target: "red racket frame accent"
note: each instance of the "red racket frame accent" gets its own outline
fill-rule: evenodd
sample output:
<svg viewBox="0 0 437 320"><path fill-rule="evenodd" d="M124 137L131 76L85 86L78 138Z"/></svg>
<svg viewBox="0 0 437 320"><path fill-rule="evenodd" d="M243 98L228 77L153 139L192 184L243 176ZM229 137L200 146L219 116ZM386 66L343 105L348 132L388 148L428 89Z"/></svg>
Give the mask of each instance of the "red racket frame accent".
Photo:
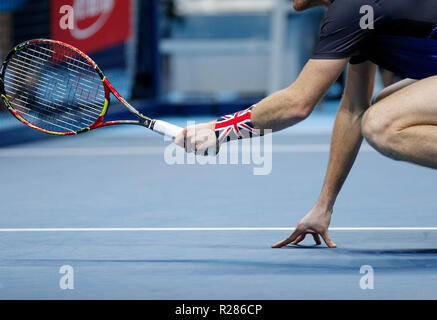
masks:
<svg viewBox="0 0 437 320"><path fill-rule="evenodd" d="M128 106L128 102L120 95L105 76L98 66L90 57L80 50L66 43L59 41L47 39L37 39L24 42L15 47L8 55L2 66L1 73L1 79L3 80L6 67L8 62L14 54L26 46L31 44L40 43L53 43L68 48L81 56L89 62L101 79L105 90L105 102L100 115L93 124L86 128L77 131L65 132L61 132L44 129L33 124L27 120L16 110L13 107L8 100L4 89L4 85L2 82L1 96L8 109L19 121L36 130L53 135L73 135L92 130L97 128L122 124L128 124L143 125L144 122L131 120L102 122L108 110L110 99L110 93L115 94L113 95L125 105Z"/></svg>

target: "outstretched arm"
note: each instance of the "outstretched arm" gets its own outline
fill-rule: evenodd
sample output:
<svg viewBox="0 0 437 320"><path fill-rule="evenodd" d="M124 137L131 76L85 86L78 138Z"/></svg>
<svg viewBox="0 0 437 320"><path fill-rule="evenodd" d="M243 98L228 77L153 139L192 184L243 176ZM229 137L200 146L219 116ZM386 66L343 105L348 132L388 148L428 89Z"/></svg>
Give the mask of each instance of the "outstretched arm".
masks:
<svg viewBox="0 0 437 320"><path fill-rule="evenodd" d="M308 62L295 82L287 88L277 92L264 99L254 106L248 109L227 117L223 117L215 121L187 128L175 139L175 143L185 148L189 152L202 152L221 143L235 139L249 138L258 133L262 135L264 130L278 131L291 126L301 121L310 115L317 103L336 80L346 66L348 59L323 60L312 59ZM242 130L233 130L242 126Z"/></svg>
<svg viewBox="0 0 437 320"><path fill-rule="evenodd" d="M281 247L290 243L296 244L303 240L306 234L312 234L317 244L320 244L319 234L321 235L329 247L337 247L328 234L328 228L333 210L334 203L354 163L362 141L361 126L361 120L364 113L370 105L373 91L376 67L371 61L357 65L351 65L348 72L348 79L344 95L338 112L332 137L330 159L323 187L319 198L313 209L304 217L295 230L289 237L273 246L276 248Z"/></svg>
<svg viewBox="0 0 437 320"><path fill-rule="evenodd" d="M252 117L252 121L256 129L270 129L274 131L278 131L296 124L310 115L316 105L343 71L347 63L348 59L341 59L337 60L310 60L305 66L296 81L287 88L280 91L264 99L253 108Z"/></svg>
<svg viewBox="0 0 437 320"><path fill-rule="evenodd" d="M361 126L361 120L364 113L370 106L373 92L376 67L373 63L369 62L358 65L353 65L349 68L348 79L344 97L340 106L337 116L332 138L330 158L329 164L325 180L318 203L327 210L332 210L335 201L354 163L362 141Z"/></svg>

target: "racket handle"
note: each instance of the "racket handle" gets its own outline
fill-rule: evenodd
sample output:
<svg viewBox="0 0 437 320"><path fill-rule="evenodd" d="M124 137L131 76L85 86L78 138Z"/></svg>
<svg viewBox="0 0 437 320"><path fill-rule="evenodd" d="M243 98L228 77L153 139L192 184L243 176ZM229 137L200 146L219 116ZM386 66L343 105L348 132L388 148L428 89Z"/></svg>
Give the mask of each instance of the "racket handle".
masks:
<svg viewBox="0 0 437 320"><path fill-rule="evenodd" d="M156 120L153 127L153 131L154 131L160 134L174 138L184 129L182 128L164 121L158 120Z"/></svg>

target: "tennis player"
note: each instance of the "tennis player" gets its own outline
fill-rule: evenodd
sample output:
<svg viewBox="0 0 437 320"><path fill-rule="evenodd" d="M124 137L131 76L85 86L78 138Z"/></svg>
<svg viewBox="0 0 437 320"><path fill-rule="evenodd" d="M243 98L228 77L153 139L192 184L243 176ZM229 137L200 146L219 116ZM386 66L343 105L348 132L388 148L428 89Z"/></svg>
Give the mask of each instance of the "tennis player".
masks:
<svg viewBox="0 0 437 320"><path fill-rule="evenodd" d="M294 0L294 8L299 11L318 6L327 6L327 12L321 27L319 42L312 57L306 64L296 81L287 88L273 94L250 108L221 118L216 121L187 128L175 139L176 143L186 148L187 152L203 151L215 145L219 146L229 140L248 138L261 134L266 129L277 131L291 126L305 119L311 114L317 103L349 64L347 83L337 115L331 143L330 160L321 194L313 208L299 223L292 235L272 246L277 248L290 244L298 244L310 233L317 244L321 244L320 235L330 248L337 247L328 232L335 201L357 156L363 137L380 153L395 160L405 161L431 168L437 169L437 1L433 0L325 0ZM377 65L406 78L380 92L372 105L372 96Z"/></svg>

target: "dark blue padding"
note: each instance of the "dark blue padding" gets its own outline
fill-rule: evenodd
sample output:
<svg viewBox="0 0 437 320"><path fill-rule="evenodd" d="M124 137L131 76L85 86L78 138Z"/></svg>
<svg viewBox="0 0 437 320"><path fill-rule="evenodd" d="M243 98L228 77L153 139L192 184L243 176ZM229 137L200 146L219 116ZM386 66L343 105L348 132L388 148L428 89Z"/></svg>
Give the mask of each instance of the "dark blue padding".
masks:
<svg viewBox="0 0 437 320"><path fill-rule="evenodd" d="M391 36L379 36L373 43L374 45L369 56L370 60L379 65L383 66L387 69L407 78L417 79L421 79L437 75L437 40L422 39L409 37Z"/></svg>

